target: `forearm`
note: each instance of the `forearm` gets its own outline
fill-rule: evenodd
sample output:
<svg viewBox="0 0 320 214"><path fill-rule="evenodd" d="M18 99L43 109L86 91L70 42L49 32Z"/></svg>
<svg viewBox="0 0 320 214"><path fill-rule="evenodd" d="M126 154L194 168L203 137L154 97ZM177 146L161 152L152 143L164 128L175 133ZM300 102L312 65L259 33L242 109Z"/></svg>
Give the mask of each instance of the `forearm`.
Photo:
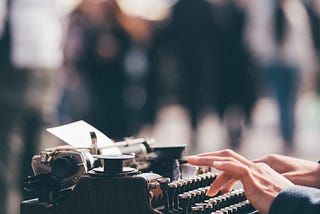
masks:
<svg viewBox="0 0 320 214"><path fill-rule="evenodd" d="M311 187L320 188L320 164L316 162L287 156L272 154L259 159L253 161L257 163L262 162L268 165L276 171L284 176L292 182L297 185L299 185Z"/></svg>
<svg viewBox="0 0 320 214"><path fill-rule="evenodd" d="M320 189L320 165L319 163L312 174L314 183L312 184L314 184L313 187Z"/></svg>
<svg viewBox="0 0 320 214"><path fill-rule="evenodd" d="M311 187L318 188L320 189L320 164L314 164L312 167L306 168L305 169L291 172L286 173L282 174L294 183L294 184L299 185Z"/></svg>

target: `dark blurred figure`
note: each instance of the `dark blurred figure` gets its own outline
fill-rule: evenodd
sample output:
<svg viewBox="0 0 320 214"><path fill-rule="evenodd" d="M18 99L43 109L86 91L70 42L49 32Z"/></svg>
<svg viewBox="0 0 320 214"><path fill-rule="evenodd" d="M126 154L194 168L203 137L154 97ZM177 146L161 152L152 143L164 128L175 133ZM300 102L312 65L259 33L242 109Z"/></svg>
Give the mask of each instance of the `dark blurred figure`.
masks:
<svg viewBox="0 0 320 214"><path fill-rule="evenodd" d="M7 99L10 99L11 95L10 93L16 93L16 95L21 94L12 90L10 86L15 79L13 74L13 70L10 58L10 43L11 45L10 38L11 40L9 22L7 15L6 5L0 5L5 7L1 9L3 9L4 15L3 20L0 20L1 25L3 26L2 30L2 34L0 34L0 98L0 112L1 116L0 129L0 136L2 140L0 150L0 165L1 169L0 180L0 187L1 191L0 196L0 213L4 214L7 210L8 194L9 190L8 187L9 181L8 183L9 162L10 152L9 133L12 126L11 125L13 122L11 118L14 112L10 111L12 107L17 108L17 103L7 105ZM7 90L7 95L3 94Z"/></svg>
<svg viewBox="0 0 320 214"><path fill-rule="evenodd" d="M45 128L53 125L57 96L58 98L58 84L57 80L59 67L61 66L62 58L61 40L62 30L61 16L48 12L56 8L48 1L39 3L32 1L27 4L25 2L16 0L17 1L3 1L6 9L1 15L5 15L3 20L4 28L0 37L0 136L1 140L0 149L0 165L1 169L0 180L0 213L7 213L8 209L8 194L14 189L18 189L19 193L23 193L23 182L24 178L33 174L31 167L31 160L33 155L38 153L42 135ZM28 194L24 194L23 199L29 198ZM42 22L38 19L40 14ZM28 28L32 25L32 29Z"/></svg>
<svg viewBox="0 0 320 214"><path fill-rule="evenodd" d="M311 28L313 43L314 46L318 55L319 58L320 56L320 2L316 0L305 0L304 2L308 14L311 27Z"/></svg>
<svg viewBox="0 0 320 214"><path fill-rule="evenodd" d="M151 54L151 74L154 81L152 85L156 94L154 97L154 102L155 110L163 105L177 103L186 107L190 114L192 128L195 129L200 119L207 113L215 109L223 121L228 113L228 109L235 109L234 106L242 110L245 115L246 121L250 121L250 114L255 101L254 81L249 71L250 67L250 57L246 48L243 43L243 34L245 23L245 12L233 1L224 1L218 4L211 5L208 1L196 0L180 0L173 8L172 13L172 17L167 27L160 31L156 37ZM232 116L231 121L227 123L231 144L235 148L239 142L241 135L241 122L234 122L235 117Z"/></svg>
<svg viewBox="0 0 320 214"><path fill-rule="evenodd" d="M120 21L122 13L114 0L84 0L76 9L71 16L65 50L65 67L67 72L80 79L85 86L82 90L87 92L87 94L72 94L75 103L82 105L86 105L81 112L76 113L77 106L70 110L71 120L83 119L114 139L122 138L127 135L126 118L126 111L123 96L126 80L124 65L124 61L125 55L130 46L130 37L121 25ZM70 103L69 96L65 96L63 102ZM74 84L73 79L65 84ZM82 101L87 98L87 102Z"/></svg>
<svg viewBox="0 0 320 214"><path fill-rule="evenodd" d="M312 43L316 53L317 67L316 86L316 91L319 96L320 92L320 1L314 0L307 0L303 1L307 11L311 29L312 37Z"/></svg>
<svg viewBox="0 0 320 214"><path fill-rule="evenodd" d="M286 145L290 148L293 141L293 135L295 127L295 115L294 113L297 97L299 74L299 70L297 66L291 63L287 63L282 57L275 56L274 60L269 64L265 67L267 80L269 81L271 87L274 91L276 100L278 104L279 108L280 122L281 134L284 140ZM274 20L273 24L274 28L274 39L276 46L280 49L284 46L286 37L288 34L289 23L286 15L284 9L284 1L280 0L278 1L276 0L275 3L274 16Z"/></svg>
<svg viewBox="0 0 320 214"><path fill-rule="evenodd" d="M216 59L219 64L218 70L216 70L218 79L213 83L216 83L218 92L215 102L216 109L221 119L225 121L231 147L237 149L239 146L241 140L243 128L251 123L251 115L257 96L256 83L257 79L253 75L253 67L254 67L249 50L245 42L245 33L247 21L245 6L241 1L235 0L229 0L227 1L217 1L213 7L213 16L217 27L220 40L218 44L217 55Z"/></svg>
<svg viewBox="0 0 320 214"><path fill-rule="evenodd" d="M168 24L156 33L150 53L151 70L150 74L152 83L150 85L153 93L152 100L153 109L155 114L159 108L165 105L174 104L180 104L187 108L190 114L192 128L196 127L199 114L204 106L213 105L212 95L216 90L212 89L217 85L211 81L216 79L210 76L215 75L214 70L216 56L215 47L217 41L211 12L210 5L207 1L199 0L181 0L172 8L172 16L169 20Z"/></svg>

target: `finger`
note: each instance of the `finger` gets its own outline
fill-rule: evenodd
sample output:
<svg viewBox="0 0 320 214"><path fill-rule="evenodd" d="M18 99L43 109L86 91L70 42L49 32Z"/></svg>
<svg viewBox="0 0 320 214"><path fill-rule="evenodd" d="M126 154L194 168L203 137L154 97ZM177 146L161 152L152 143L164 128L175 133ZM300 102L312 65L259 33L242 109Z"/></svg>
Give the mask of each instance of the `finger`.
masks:
<svg viewBox="0 0 320 214"><path fill-rule="evenodd" d="M252 162L257 163L261 162L264 163L268 164L269 165L271 163L270 158L269 159L266 155L265 157L259 158L252 160Z"/></svg>
<svg viewBox="0 0 320 214"><path fill-rule="evenodd" d="M246 180L249 173L248 166L245 165L237 161L215 161L212 166L219 170L223 171L222 175L217 178L211 185L207 193L208 196L213 196L219 192L219 190L223 190L225 188L224 192L225 191L227 191L232 188L234 183L232 182L236 182L238 180L244 181Z"/></svg>
<svg viewBox="0 0 320 214"><path fill-rule="evenodd" d="M234 158L228 157L208 156L191 156L187 157L188 164L189 163L193 165L202 166L213 166L213 162L217 161L221 162L226 161L231 161L238 162Z"/></svg>
<svg viewBox="0 0 320 214"><path fill-rule="evenodd" d="M209 189L207 193L208 196L215 196L225 185L227 183L231 180L231 176L227 173L223 173L216 179L215 180L212 184L211 184Z"/></svg>
<svg viewBox="0 0 320 214"><path fill-rule="evenodd" d="M219 162L221 161L215 161L212 166L218 170L224 171L224 172L229 174L233 176L231 177L236 180L241 180L245 178L249 173L249 169L248 166L243 164L239 162L231 161L225 161Z"/></svg>
<svg viewBox="0 0 320 214"><path fill-rule="evenodd" d="M203 153L198 155L202 157L205 156L210 156L227 157L231 157L239 161L244 164L248 164L251 162L239 154L233 151L234 150L227 149L225 150L218 151L207 153Z"/></svg>
<svg viewBox="0 0 320 214"><path fill-rule="evenodd" d="M282 166L279 162L278 159L279 155L267 155L267 156L257 159L256 159L251 162L258 163L264 163L266 164L279 173L284 173L286 170L281 167Z"/></svg>
<svg viewBox="0 0 320 214"><path fill-rule="evenodd" d="M221 190L221 193L224 194L231 192L238 181L233 179L231 179L228 183L227 182Z"/></svg>

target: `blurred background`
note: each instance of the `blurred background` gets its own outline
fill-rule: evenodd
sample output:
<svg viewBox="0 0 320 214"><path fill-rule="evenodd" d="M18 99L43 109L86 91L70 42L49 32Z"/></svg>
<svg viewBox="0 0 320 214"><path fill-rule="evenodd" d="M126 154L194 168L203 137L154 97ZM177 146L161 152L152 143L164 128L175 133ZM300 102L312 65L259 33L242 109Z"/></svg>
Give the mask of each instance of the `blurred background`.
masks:
<svg viewBox="0 0 320 214"><path fill-rule="evenodd" d="M23 192L23 178L33 174L30 165L32 156L45 148L53 147L62 143L46 132L46 128L81 120L85 120L114 140L120 140L127 136L141 137L153 137L161 145L187 144L186 155L230 148L250 159L273 153L283 154L318 161L319 157L320 103L319 95L320 89L320 0L147 0L0 0L0 170L0 214L19 213L19 204L26 196Z"/></svg>

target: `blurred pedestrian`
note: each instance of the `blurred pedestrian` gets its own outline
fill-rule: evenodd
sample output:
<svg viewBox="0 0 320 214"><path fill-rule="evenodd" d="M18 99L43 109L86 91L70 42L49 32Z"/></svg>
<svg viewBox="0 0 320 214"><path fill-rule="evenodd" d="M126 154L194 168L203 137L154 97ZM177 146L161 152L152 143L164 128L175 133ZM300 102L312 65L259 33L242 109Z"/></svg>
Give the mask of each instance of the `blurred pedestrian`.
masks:
<svg viewBox="0 0 320 214"><path fill-rule="evenodd" d="M172 11L172 15L165 26L155 34L150 53L150 64L151 62L150 74L153 82L150 84L153 95L153 109L155 114L161 107L173 104L179 104L186 108L189 114L192 128L196 128L200 113L211 103L213 103L212 98L213 88L216 84L208 82L214 78L210 78L214 74L214 68L215 58L214 54L216 39L210 5L207 1L201 0L182 0L173 6Z"/></svg>
<svg viewBox="0 0 320 214"><path fill-rule="evenodd" d="M239 147L243 126L249 124L251 111L254 105L256 97L255 86L255 81L250 71L251 65L250 55L243 40L246 23L246 16L245 11L237 1L217 1L211 2L195 0L184 0L178 2L172 9L172 16L169 20L169 24L157 34L153 44L153 49L151 53L151 74L154 80L153 86L155 91L154 106L158 107L171 104L179 104L186 108L189 113L192 129L196 129L198 124L208 113L217 112L221 120L225 121L231 147Z"/></svg>
<svg viewBox="0 0 320 214"><path fill-rule="evenodd" d="M217 79L212 81L213 84L217 84L216 89L215 105L217 112L221 119L225 124L229 139L229 145L234 149L239 149L243 132L246 127L250 125L251 119L251 114L255 104L258 95L256 85L257 80L253 74L253 70L254 64L245 39L245 32L247 25L248 19L246 11L246 4L238 0L231 0L227 1L214 1L213 8L213 15L218 34L220 35L216 52L217 52L215 61L219 63L218 69L214 71Z"/></svg>
<svg viewBox="0 0 320 214"><path fill-rule="evenodd" d="M62 1L30 1L18 0L14 1L1 1L5 6L6 13L0 13L5 15L3 20L4 28L0 37L0 137L2 141L0 145L0 164L2 172L1 174L0 213L8 213L8 193L17 187L19 193L23 191L23 181L25 177L33 174L31 167L31 160L33 155L38 153L42 135L45 128L53 124L57 99L59 91L59 85L57 81L62 60L63 24L62 20L66 17L68 7L72 7L72 1L67 4L58 4Z"/></svg>
<svg viewBox="0 0 320 214"><path fill-rule="evenodd" d="M263 73L270 89L277 103L279 114L279 128L281 136L284 142L284 152L293 152L294 148L295 114L295 108L299 91L306 81L309 75L315 71L315 63L311 39L310 26L305 9L299 0L275 0L273 1L253 0L248 4L249 24L247 35L249 45L250 44L251 50Z"/></svg>
<svg viewBox="0 0 320 214"><path fill-rule="evenodd" d="M316 57L316 62L317 68L316 72L318 72L313 76L312 76L314 83L313 81L315 87L311 89L317 90L316 91L316 92L319 96L320 90L320 1L314 0L307 0L303 1L307 12L310 23L312 36L312 44L314 51L315 49Z"/></svg>
<svg viewBox="0 0 320 214"><path fill-rule="evenodd" d="M65 72L71 73L72 79L67 80L65 94L70 88L70 84L74 84L74 77L80 79L79 87L88 94L78 93L71 93L71 95L64 96L64 105L71 102L78 104L73 108L67 114L71 115L71 120L83 119L99 129L113 139L119 139L127 135L126 119L125 117L126 111L123 98L126 81L126 77L124 67L124 62L125 56L131 44L130 37L121 24L122 12L114 0L84 0L71 14L65 49L65 60L64 64ZM78 105L82 105L80 113L78 110Z"/></svg>

